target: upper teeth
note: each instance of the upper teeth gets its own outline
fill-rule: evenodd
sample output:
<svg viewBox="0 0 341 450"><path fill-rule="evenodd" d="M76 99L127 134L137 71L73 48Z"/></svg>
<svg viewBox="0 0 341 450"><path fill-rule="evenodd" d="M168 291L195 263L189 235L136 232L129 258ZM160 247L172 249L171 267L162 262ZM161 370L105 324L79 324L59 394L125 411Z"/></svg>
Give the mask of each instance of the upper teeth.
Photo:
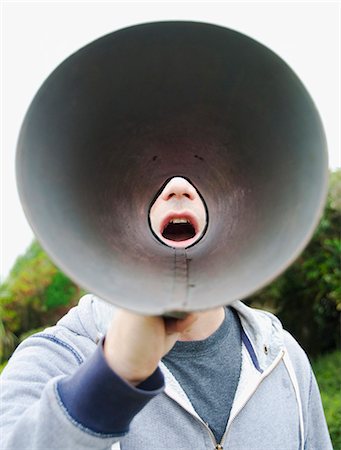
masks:
<svg viewBox="0 0 341 450"><path fill-rule="evenodd" d="M170 220L170 223L189 223L189 221L185 218L174 218Z"/></svg>

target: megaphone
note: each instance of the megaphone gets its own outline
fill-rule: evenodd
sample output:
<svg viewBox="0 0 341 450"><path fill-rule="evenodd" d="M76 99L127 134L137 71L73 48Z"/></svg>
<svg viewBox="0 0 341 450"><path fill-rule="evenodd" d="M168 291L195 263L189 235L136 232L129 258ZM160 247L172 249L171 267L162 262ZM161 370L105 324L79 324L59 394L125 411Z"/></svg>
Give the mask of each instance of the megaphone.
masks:
<svg viewBox="0 0 341 450"><path fill-rule="evenodd" d="M116 31L90 43L66 59L45 81L34 98L25 117L18 140L16 165L18 189L24 210L31 226L42 245L59 267L84 288L115 305L148 314L201 310L227 304L246 297L270 282L292 263L308 242L321 215L327 191L327 161L326 142L322 124L314 103L299 79L283 60L265 46L238 32L212 24L192 22L156 22L138 25ZM150 229L148 212L155 195L167 180L175 176L184 177L192 182L204 200L208 210L208 225L204 236L194 245L187 248L173 248L159 241Z"/></svg>

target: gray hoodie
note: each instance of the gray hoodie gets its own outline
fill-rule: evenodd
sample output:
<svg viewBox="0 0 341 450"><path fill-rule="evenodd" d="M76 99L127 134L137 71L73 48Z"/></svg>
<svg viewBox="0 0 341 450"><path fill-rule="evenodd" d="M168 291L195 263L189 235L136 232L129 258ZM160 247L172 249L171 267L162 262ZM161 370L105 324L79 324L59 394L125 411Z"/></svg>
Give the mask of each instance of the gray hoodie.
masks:
<svg viewBox="0 0 341 450"><path fill-rule="evenodd" d="M105 364L100 345L116 308L91 295L87 295L54 326L25 340L14 353L1 377L1 450L8 450L76 450L80 449L145 450L157 449L166 450L204 450L208 449L255 450L327 450L332 449L316 381L305 353L289 333L283 330L280 321L270 313L249 308L239 301L231 305L239 315L243 334L241 375L224 436L218 444L212 432L196 412L179 383L162 363L146 383L134 388L117 377Z"/></svg>

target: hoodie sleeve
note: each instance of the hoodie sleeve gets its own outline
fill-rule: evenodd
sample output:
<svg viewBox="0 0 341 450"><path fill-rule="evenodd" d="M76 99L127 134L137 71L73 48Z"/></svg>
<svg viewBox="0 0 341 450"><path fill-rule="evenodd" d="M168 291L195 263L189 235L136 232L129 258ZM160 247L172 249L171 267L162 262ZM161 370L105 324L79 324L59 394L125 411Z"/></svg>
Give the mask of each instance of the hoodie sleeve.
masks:
<svg viewBox="0 0 341 450"><path fill-rule="evenodd" d="M72 449L92 450L109 448L128 432L131 420L150 400L163 390L164 384L163 378L159 369L147 380L135 388L124 381L109 368L104 358L101 342L86 361L74 347L54 334L39 334L29 338L18 347L1 375L0 418L1 449L6 450L30 449L35 450L46 448L50 450Z"/></svg>
<svg viewBox="0 0 341 450"><path fill-rule="evenodd" d="M286 330L284 333L286 347L288 350L295 372L298 381L303 410L303 414L305 435L304 450L333 450L324 413L318 386L308 358L305 352L293 337Z"/></svg>

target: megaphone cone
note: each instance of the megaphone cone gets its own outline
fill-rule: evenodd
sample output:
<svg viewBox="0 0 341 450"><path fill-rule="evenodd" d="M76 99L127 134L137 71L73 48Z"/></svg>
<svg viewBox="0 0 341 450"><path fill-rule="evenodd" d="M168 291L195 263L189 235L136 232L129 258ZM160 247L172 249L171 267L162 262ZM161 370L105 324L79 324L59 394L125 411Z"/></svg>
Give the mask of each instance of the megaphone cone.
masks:
<svg viewBox="0 0 341 450"><path fill-rule="evenodd" d="M189 311L215 307L249 295L269 282L286 268L300 253L310 238L320 216L326 194L327 178L326 142L319 115L307 91L292 70L272 51L240 33L210 24L190 22L159 22L139 25L114 32L86 46L65 60L46 80L34 98L23 123L17 148L17 177L20 196L29 221L39 240L58 265L79 284L109 302L143 313L158 314L176 310ZM208 226L203 238L189 248L173 248L162 243L152 231L149 222L149 211L156 194L166 181L175 176L189 180L205 201L208 213Z"/></svg>

